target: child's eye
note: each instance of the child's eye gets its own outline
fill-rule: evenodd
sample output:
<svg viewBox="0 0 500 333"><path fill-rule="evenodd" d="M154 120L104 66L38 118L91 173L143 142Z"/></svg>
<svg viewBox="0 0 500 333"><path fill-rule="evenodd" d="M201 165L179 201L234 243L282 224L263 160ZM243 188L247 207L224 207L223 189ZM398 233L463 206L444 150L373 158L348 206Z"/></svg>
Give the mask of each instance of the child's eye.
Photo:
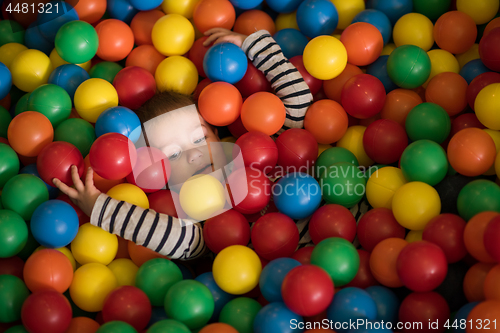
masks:
<svg viewBox="0 0 500 333"><path fill-rule="evenodd" d="M177 159L181 154L180 152L175 152L177 153L171 154L172 155L168 156L168 159L172 161L173 160Z"/></svg>
<svg viewBox="0 0 500 333"><path fill-rule="evenodd" d="M205 136L193 142L196 144L198 144L204 142L206 140L207 136Z"/></svg>

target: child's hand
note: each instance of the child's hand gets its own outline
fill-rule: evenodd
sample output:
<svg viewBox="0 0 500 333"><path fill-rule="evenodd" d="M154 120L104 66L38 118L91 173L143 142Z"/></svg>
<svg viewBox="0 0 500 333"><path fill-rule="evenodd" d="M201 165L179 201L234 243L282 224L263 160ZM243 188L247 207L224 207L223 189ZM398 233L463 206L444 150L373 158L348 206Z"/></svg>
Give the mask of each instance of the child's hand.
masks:
<svg viewBox="0 0 500 333"><path fill-rule="evenodd" d="M76 204L87 216L91 216L92 210L96 201L98 197L101 193L94 185L93 178L93 171L90 167L87 172L85 182L85 186L79 177L77 168L73 165L71 168L71 172L72 178L75 188L70 187L63 183L63 182L56 178L53 179L53 184L60 190L70 198L72 202Z"/></svg>
<svg viewBox="0 0 500 333"><path fill-rule="evenodd" d="M241 34L222 28L212 28L205 32L204 35L209 36L203 44L205 46L211 45L212 43L216 44L226 42L232 43L240 47L242 46L243 42L248 36Z"/></svg>

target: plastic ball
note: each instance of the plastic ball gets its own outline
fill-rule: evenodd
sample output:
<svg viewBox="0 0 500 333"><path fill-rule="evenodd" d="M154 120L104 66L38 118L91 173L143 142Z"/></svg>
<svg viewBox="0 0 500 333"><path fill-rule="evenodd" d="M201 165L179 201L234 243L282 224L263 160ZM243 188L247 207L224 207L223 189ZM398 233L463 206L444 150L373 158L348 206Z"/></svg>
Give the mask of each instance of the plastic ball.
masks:
<svg viewBox="0 0 500 333"><path fill-rule="evenodd" d="M289 59L299 55L302 55L305 48L309 41L305 35L301 32L295 29L287 28L288 29L283 29L274 34L273 37L281 48L285 57Z"/></svg>
<svg viewBox="0 0 500 333"><path fill-rule="evenodd" d="M0 62L2 62L6 67L10 69L11 65L11 64L18 54L28 49L29 48L24 45L19 43L11 42L0 46ZM26 34L25 37L26 39Z"/></svg>
<svg viewBox="0 0 500 333"><path fill-rule="evenodd" d="M383 39L383 43L384 45L388 43L392 34L392 26L390 21L387 16L382 12L378 10L372 9L368 9L360 12L352 19L352 24L359 22L365 22L370 24L374 26L379 30L382 35Z"/></svg>
<svg viewBox="0 0 500 333"><path fill-rule="evenodd" d="M490 69L485 66L481 60L482 59L474 59L465 64L461 69L459 73L466 81L469 84L475 78L481 74L485 73L490 71Z"/></svg>
<svg viewBox="0 0 500 333"><path fill-rule="evenodd" d="M372 320L376 319L377 311L377 306L375 302L367 292L359 288L351 287L347 287L337 292L332 302L327 310L328 319L334 323L337 331L342 332L347 332L347 329L338 328L344 322L356 321L358 319Z"/></svg>
<svg viewBox="0 0 500 333"><path fill-rule="evenodd" d="M48 83L60 86L67 92L71 99L73 99L75 92L79 85L90 78L89 74L85 70L79 66L71 64L67 64L58 67L52 71L48 79Z"/></svg>
<svg viewBox="0 0 500 333"><path fill-rule="evenodd" d="M96 321L90 318L81 316L83 317L73 317L71 320L70 325L68 328L67 333L94 332L98 330L100 326Z"/></svg>
<svg viewBox="0 0 500 333"><path fill-rule="evenodd" d="M484 287L485 280L488 274L496 265L491 263L477 263L470 267L465 276L463 281L464 291L466 297L469 302L480 302L485 300Z"/></svg>
<svg viewBox="0 0 500 333"><path fill-rule="evenodd" d="M125 201L129 203L145 209L149 209L149 204L147 196L141 188L136 185L128 183L124 183L113 186L106 194L112 198L119 201ZM139 175L139 182L141 180Z"/></svg>
<svg viewBox="0 0 500 333"><path fill-rule="evenodd" d="M364 66L373 63L379 56L383 47L383 37L379 30L371 24L364 22L357 22L347 27L342 33L340 40L344 45L346 49L349 63L359 66Z"/></svg>
<svg viewBox="0 0 500 333"><path fill-rule="evenodd" d="M463 238L463 234L465 229L466 223L462 218L454 214L445 213L447 214L441 214L429 221L424 230L422 238L425 241L431 242L439 246L443 251L449 264L454 263L459 261L464 258L467 252Z"/></svg>
<svg viewBox="0 0 500 333"><path fill-rule="evenodd" d="M225 304L234 298L234 296L225 292L218 287L215 281L211 272L206 272L196 277L195 280L205 285L210 291L213 297L214 301L214 311L211 319L218 318L221 310Z"/></svg>
<svg viewBox="0 0 500 333"><path fill-rule="evenodd" d="M90 163L95 172L105 179L117 180L125 177L132 171L137 159L137 153L132 141L121 134L115 133L107 133L96 139L89 152L90 159Z"/></svg>
<svg viewBox="0 0 500 333"><path fill-rule="evenodd" d="M348 63L343 71L336 77L330 80L323 81L323 89L325 93L328 98L337 102L337 103L341 103L341 95L342 89L345 83L351 78L356 75L364 73L358 67Z"/></svg>
<svg viewBox="0 0 500 333"><path fill-rule="evenodd" d="M439 332L441 333L445 331L444 323L450 318L450 309L445 299L441 295L436 292L426 292L420 293L414 292L405 297L401 304L399 311L399 320L405 322L418 323L423 329L417 331L434 332ZM437 322L438 324L436 329L425 329L429 322ZM416 332L417 328L411 331Z"/></svg>
<svg viewBox="0 0 500 333"><path fill-rule="evenodd" d="M113 80L116 75L123 67L115 62L103 61L96 64L90 69L89 74L91 78L99 78L107 81L112 84Z"/></svg>
<svg viewBox="0 0 500 333"><path fill-rule="evenodd" d="M144 329L148 323L151 316L151 305L146 294L136 287L132 286L121 286L108 294L105 300L102 311L103 320L104 322L117 321L122 321L129 324L139 331Z"/></svg>
<svg viewBox="0 0 500 333"><path fill-rule="evenodd" d="M330 36L320 36L311 40L304 49L303 58L304 65L308 72L314 77L321 80L330 80L339 76L346 67L347 63L347 52L345 46L337 38Z"/></svg>
<svg viewBox="0 0 500 333"><path fill-rule="evenodd" d="M414 45L403 45L395 49L390 55L387 64L387 69L389 76L393 81L396 84L400 87L407 89L411 89L416 88L423 84L429 77L431 70L431 63L429 57L422 48Z"/></svg>
<svg viewBox="0 0 500 333"><path fill-rule="evenodd" d="M232 245L241 245L246 246L250 240L250 225L244 216L240 213L234 210L229 210L225 212L209 219L205 222L203 230L203 237L208 248L214 253L218 253L225 248Z"/></svg>
<svg viewBox="0 0 500 333"><path fill-rule="evenodd" d="M126 107L117 106L108 109L99 115L95 125L95 134L99 137L107 133L118 133L123 135L130 139L132 142L136 142L139 138L141 130L140 129L140 123L139 119L135 113Z"/></svg>
<svg viewBox="0 0 500 333"><path fill-rule="evenodd" d="M274 141L267 135L261 132L253 131L244 134L237 139L236 146L233 147L233 160L240 151L245 164L245 166L255 168L262 171L266 174L268 174L276 164L278 159L278 150Z"/></svg>
<svg viewBox="0 0 500 333"><path fill-rule="evenodd" d="M275 23L270 15L264 11L256 9L248 10L238 15L233 28L233 31L247 36L257 31L264 30L268 31L273 37L276 32L276 28Z"/></svg>
<svg viewBox="0 0 500 333"><path fill-rule="evenodd" d="M35 292L46 289L53 289L60 293L65 292L69 287L73 278L73 268L71 263L65 255L58 251L50 249L43 249L32 254L27 260L23 270L24 280L28 288L33 292Z"/></svg>
<svg viewBox="0 0 500 333"><path fill-rule="evenodd" d="M372 75L366 74L360 74L353 77L346 82L342 90L342 104L346 112L352 116L359 119L364 119L372 117L381 111L384 105L386 96L384 87L381 81Z"/></svg>
<svg viewBox="0 0 500 333"><path fill-rule="evenodd" d="M149 193L155 192L163 188L168 182L171 172L171 168L170 163L166 155L162 153L159 149L152 147L140 147L137 151L137 161L131 173L126 178L129 183L136 187L129 187L129 194L125 194L125 184L116 185L121 188L120 190L123 194L118 194L118 190L117 188L115 193L122 197L122 200L132 202L142 207L149 207L147 200L142 192ZM132 197L136 197L137 199L133 201Z"/></svg>
<svg viewBox="0 0 500 333"><path fill-rule="evenodd" d="M170 14L174 13L182 15L188 19L192 18L193 14L194 7L196 6L197 2L196 0L186 0L182 1L170 0L162 1L161 8L165 13Z"/></svg>
<svg viewBox="0 0 500 333"><path fill-rule="evenodd" d="M198 220L205 220L216 215L216 213L224 208L225 201L225 196L224 189L221 183L214 176L200 174L189 178L182 186L179 196L180 203L184 211L192 218Z"/></svg>
<svg viewBox="0 0 500 333"><path fill-rule="evenodd" d="M325 100L321 100L314 103L310 106L304 120L304 128L312 134L318 143L325 144L330 144L340 140L347 130L348 124L348 120L347 115L343 107L338 102L326 99Z"/></svg>
<svg viewBox="0 0 500 333"><path fill-rule="evenodd" d="M76 270L70 288L70 293L72 301L81 309L90 312L94 312L101 311L106 297L111 291L117 287L117 281L111 270L103 264L95 263L89 263L82 266Z"/></svg>
<svg viewBox="0 0 500 333"><path fill-rule="evenodd" d="M491 30L488 34L483 36L483 37L479 43L479 54L482 62L485 66L491 70L496 71L500 70L500 63L496 58L500 51L498 47L498 42L500 39L500 30L498 27Z"/></svg>
<svg viewBox="0 0 500 333"><path fill-rule="evenodd" d="M129 24L133 18L139 11L133 7L129 1L125 0L108 0L106 5L106 10L111 18L116 19L122 21L127 24Z"/></svg>
<svg viewBox="0 0 500 333"><path fill-rule="evenodd" d="M496 300L489 300L482 302L477 305L472 309L467 317L467 322L471 321L472 322L493 322L500 314L500 301ZM473 327L466 332L476 333L480 332L480 329L476 328L477 327Z"/></svg>
<svg viewBox="0 0 500 333"><path fill-rule="evenodd" d="M313 135L306 130L294 128L287 130L280 134L276 140L276 145L278 149L278 165L282 166L289 172L293 171L298 172L306 172L313 166L318 154L317 143Z"/></svg>
<svg viewBox="0 0 500 333"><path fill-rule="evenodd" d="M357 233L361 246L368 251L373 251L376 245L388 238L399 238L403 239L405 235L405 230L396 220L392 212L388 208L380 207L371 210L364 214L359 221L357 228Z"/></svg>
<svg viewBox="0 0 500 333"><path fill-rule="evenodd" d="M363 173L356 165L349 162L339 162L330 166L320 175L319 182L322 192L323 198L327 203L334 204L338 204L348 208L352 207L362 200L365 193L366 180Z"/></svg>
<svg viewBox="0 0 500 333"><path fill-rule="evenodd" d="M45 330L56 333L64 333L70 324L72 316L72 309L68 300L60 293L54 290L40 290L30 295L24 302L21 312L21 317L23 325L31 332L38 333L44 332Z"/></svg>
<svg viewBox="0 0 500 333"><path fill-rule="evenodd" d="M53 67L48 56L42 52L34 49L29 49L18 54L16 58L11 62L10 69L12 76L12 83L21 90L28 92L31 92L41 85L47 83L50 75L53 69Z"/></svg>
<svg viewBox="0 0 500 333"><path fill-rule="evenodd" d="M191 94L195 89L198 82L198 75L195 65L188 59L181 56L171 56L162 61L158 66L155 73L155 78L157 85L157 89L160 91L167 91L165 90L175 91L184 94Z"/></svg>
<svg viewBox="0 0 500 333"><path fill-rule="evenodd" d="M392 288L402 287L403 285L397 273L397 259L400 253L408 244L404 239L398 238L386 238L378 243L372 250L370 258L370 268L375 279L383 285Z"/></svg>
<svg viewBox="0 0 500 333"><path fill-rule="evenodd" d="M474 107L477 116L480 122L487 127L494 130L500 130L500 118L495 114L494 110L494 106L497 101L497 92L500 88L500 83L493 83L483 88L478 94L475 100Z"/></svg>
<svg viewBox="0 0 500 333"><path fill-rule="evenodd" d="M397 47L408 44L417 46L421 48L425 51L429 51L434 43L433 30L434 27L430 19L423 15L418 13L410 13L401 17L394 26L393 35L394 41Z"/></svg>
<svg viewBox="0 0 500 333"><path fill-rule="evenodd" d="M153 75L143 68L135 66L127 67L117 73L113 81L113 85L117 92L120 105L133 109L137 109L141 106L155 94L156 90L156 83Z"/></svg>
<svg viewBox="0 0 500 333"><path fill-rule="evenodd" d="M387 322L392 322L397 319L400 302L398 298L394 292L388 288L381 286L371 286L365 289L365 291L368 292L377 305L377 320L383 320Z"/></svg>
<svg viewBox="0 0 500 333"><path fill-rule="evenodd" d="M236 16L235 9L229 0L205 0L199 3L194 7L193 16L193 20L196 27L201 33L205 33L208 29L219 27L227 29L231 29L235 22Z"/></svg>
<svg viewBox="0 0 500 333"><path fill-rule="evenodd" d="M460 11L452 11L442 14L434 25L434 38L438 46L442 49L450 52L454 54L460 54L465 52L470 49L476 40L477 28L473 19L468 15Z"/></svg>
<svg viewBox="0 0 500 333"><path fill-rule="evenodd" d="M222 81L233 84L241 80L245 74L247 69L247 59L243 51L237 46L231 43L219 43L210 48L205 55L203 63L204 72L210 80L214 82L218 81Z"/></svg>
<svg viewBox="0 0 500 333"><path fill-rule="evenodd" d="M243 78L234 85L240 92L243 98L248 97L258 92L271 92L271 86L269 82L261 71L255 68L255 66L248 60L247 70Z"/></svg>
<svg viewBox="0 0 500 333"><path fill-rule="evenodd" d="M83 21L72 21L63 25L58 31L55 37L55 47L61 58L70 63L77 64L84 63L92 59L95 55L97 51L99 42L98 40L98 36L95 29L88 23Z"/></svg>
<svg viewBox="0 0 500 333"><path fill-rule="evenodd" d="M155 49L153 45L140 45L132 50L128 56L126 60L126 66L138 66L143 68L147 70L154 76L158 65L166 58Z"/></svg>
<svg viewBox="0 0 500 333"><path fill-rule="evenodd" d="M451 130L451 121L447 111L437 104L433 103L423 103L414 107L408 114L406 121L406 131L410 140L414 141L421 140L430 140L439 144L446 140Z"/></svg>
<svg viewBox="0 0 500 333"><path fill-rule="evenodd" d="M297 10L297 23L301 32L308 37L313 38L322 35L330 35L336 29L339 18L337 10L332 2L323 0L306 0L300 4Z"/></svg>
<svg viewBox="0 0 500 333"><path fill-rule="evenodd" d="M397 122L404 127L406 118L408 113L416 106L422 103L422 98L415 92L411 90L403 89L395 89L387 94L385 104L380 114L382 119L388 119L393 120Z"/></svg>
<svg viewBox="0 0 500 333"><path fill-rule="evenodd" d="M401 156L408 143L408 139L404 128L395 121L387 119L381 119L375 121L366 128L363 137L363 146L367 155L377 163L388 164L396 162Z"/></svg>
<svg viewBox="0 0 500 333"><path fill-rule="evenodd" d="M234 202L234 209L243 214L254 214L259 212L267 206L269 202L271 194L271 184L266 175L259 170L247 167L247 168L237 170L230 175L227 180L229 187L229 195L226 199L229 203Z"/></svg>
<svg viewBox="0 0 500 333"><path fill-rule="evenodd" d="M136 275L138 270L137 266L131 259L123 258L119 258L113 260L107 267L112 271L116 278L119 286L135 286Z"/></svg>
<svg viewBox="0 0 500 333"><path fill-rule="evenodd" d="M3 323L9 323L17 321L21 318L21 308L26 299L30 294L30 292L22 280L14 275L4 274L0 276L0 295L2 299L0 303L0 321Z"/></svg>
<svg viewBox="0 0 500 333"><path fill-rule="evenodd" d="M311 215L319 206L321 199L321 195L319 186L316 180L307 174L294 172L296 173L290 173L281 178L273 187L273 201L280 212L294 219L302 219ZM305 187L307 188L306 192L300 190ZM277 187L280 189L278 193Z"/></svg>
<svg viewBox="0 0 500 333"><path fill-rule="evenodd" d="M425 96L427 102L434 103L439 105L444 108L449 115L452 116L456 115L463 111L467 105L466 93L467 89L467 82L458 74L450 72L445 72L437 75L431 79L427 87Z"/></svg>
<svg viewBox="0 0 500 333"><path fill-rule="evenodd" d="M196 39L193 44L188 53L188 57L195 65L200 76L205 77L207 76L203 68L203 61L205 56L207 52L212 46L204 46L203 44L208 38L208 36L203 36L203 37Z"/></svg>
<svg viewBox="0 0 500 333"><path fill-rule="evenodd" d="M158 19L153 27L151 34L153 44L158 51L165 56L182 55L189 51L194 42L195 36L194 28L189 20L181 15L177 14L169 14Z"/></svg>
<svg viewBox="0 0 500 333"><path fill-rule="evenodd" d="M340 205L334 204L326 204L315 211L310 220L308 229L312 240L314 244L318 244L326 238L335 237L343 238L351 242L353 241L356 235L356 221L353 214L346 208Z"/></svg>
<svg viewBox="0 0 500 333"><path fill-rule="evenodd" d="M84 119L92 123L95 123L100 114L108 108L118 106L118 95L116 90L112 85L112 84L102 79L96 78L91 78L82 83L75 92L74 101L75 108L80 116Z"/></svg>
<svg viewBox="0 0 500 333"><path fill-rule="evenodd" d="M39 112L45 115L51 122L54 128L58 126L62 121L67 119L71 112L71 99L67 92L62 88L53 84L45 84L35 89L29 96L27 108L30 110Z"/></svg>
<svg viewBox="0 0 500 333"><path fill-rule="evenodd" d="M90 263L100 263L107 266L115 257L118 249L118 243L117 236L109 233L96 226L86 223L79 228L78 232L71 245L71 249L76 261L82 265Z"/></svg>
<svg viewBox="0 0 500 333"><path fill-rule="evenodd" d="M336 146L347 149L354 154L360 166L362 166L366 168L373 164L373 160L369 158L364 149L363 142L363 138L366 127L358 125L348 127L344 136L337 142Z"/></svg>
<svg viewBox="0 0 500 333"><path fill-rule="evenodd" d="M27 242L28 236L28 229L22 217L18 214L9 210L2 209L0 212L0 227L2 231L1 234L1 240L4 245L0 252L0 258L8 258L16 255L23 249Z"/></svg>
<svg viewBox="0 0 500 333"><path fill-rule="evenodd" d="M203 90L198 99L198 107L203 118L209 123L215 126L226 126L234 122L238 118L242 104L242 97L238 90L231 84L224 82L215 82L210 84Z"/></svg>
<svg viewBox="0 0 500 333"><path fill-rule="evenodd" d="M381 11L388 17L393 25L396 23L399 18L408 13L412 12L413 8L413 1L409 0L393 0L389 1L379 0L372 0L367 7L371 7L369 5L374 9Z"/></svg>
<svg viewBox="0 0 500 333"><path fill-rule="evenodd" d="M499 7L499 2L495 0L483 0L478 2L474 5L464 0L458 0L456 5L458 10L467 14L472 17L475 22L475 24L479 25L484 24L493 19L498 11Z"/></svg>
<svg viewBox="0 0 500 333"><path fill-rule="evenodd" d="M244 297L240 297L230 301L225 305L221 311L219 318L219 322L228 324L235 328L240 332L246 333L253 332L253 322L255 317L259 311L262 307L256 300L249 298Z"/></svg>
<svg viewBox="0 0 500 333"><path fill-rule="evenodd" d="M479 75L472 80L469 84L466 91L468 106L473 110L475 110L475 102L479 93L486 87L494 83L500 83L500 74L493 72L488 72ZM481 111L484 112L484 109ZM484 95L483 100L484 102Z"/></svg>
<svg viewBox="0 0 500 333"><path fill-rule="evenodd" d="M496 217L489 221L485 230L484 235L484 245L487 252L497 261L500 256L500 253L498 245L498 235L499 223L500 219Z"/></svg>
<svg viewBox="0 0 500 333"><path fill-rule="evenodd" d="M130 23L130 26L134 35L134 43L137 45L153 45L152 36L151 36L153 28L156 22L166 14L159 10L155 9L153 10L145 11L141 11L136 14Z"/></svg>
<svg viewBox="0 0 500 333"><path fill-rule="evenodd" d="M298 323L303 321L303 318L290 310L283 302L275 302L265 306L259 311L255 317L253 325L253 332L258 333L270 333L278 331L284 333L292 333L294 330L290 324L295 322Z"/></svg>
<svg viewBox="0 0 500 333"><path fill-rule="evenodd" d="M406 179L411 182L417 181L426 183L433 186L442 181L448 172L448 162L445 150L440 145L433 141L427 140L418 140L409 145L402 154L400 161L403 174Z"/></svg>
<svg viewBox="0 0 500 333"><path fill-rule="evenodd" d="M259 283L259 287L262 293L262 296L269 302L283 302L282 291L282 287L283 281L286 275L294 268L300 266L300 264L297 260L290 258L278 258L270 262L264 267L260 276Z"/></svg>
<svg viewBox="0 0 500 333"><path fill-rule="evenodd" d="M74 8L78 15L80 20L93 24L99 20L104 14L106 10L106 2L101 0L82 0L75 4Z"/></svg>
<svg viewBox="0 0 500 333"><path fill-rule="evenodd" d="M487 250L485 240L488 236L486 233L489 223L498 216L498 213L494 211L483 211L473 216L468 222L465 228L463 239L468 252L475 258L480 261L486 263L494 263L495 259Z"/></svg>
<svg viewBox="0 0 500 333"><path fill-rule="evenodd" d="M20 174L13 177L7 182L3 188L1 197L3 208L8 209L17 213L26 221L31 220L33 213L37 208L41 204L49 199L47 187L41 179L33 175L27 174Z"/></svg>
<svg viewBox="0 0 500 333"><path fill-rule="evenodd" d="M286 116L286 110L281 100L274 94L267 92L258 92L246 99L241 108L241 119L244 126L248 131L258 131L270 135L275 134L284 124Z"/></svg>
<svg viewBox="0 0 500 333"><path fill-rule="evenodd" d="M83 158L79 150L73 145L69 143L61 141L57 141L49 144L42 149L39 154L37 160L37 169L42 180L48 184L52 185L52 181L55 177L68 185L72 185L73 183L71 172L71 166L73 165L77 166L78 174L81 178L84 172L84 163Z"/></svg>
<svg viewBox="0 0 500 333"><path fill-rule="evenodd" d="M302 55L299 55L294 57L289 60L292 65L297 69L302 76L304 80L308 86L311 94L316 95L320 90L322 85L322 81L320 79L316 78L310 74L307 70L304 65L304 60Z"/></svg>
<svg viewBox="0 0 500 333"><path fill-rule="evenodd" d="M401 169L393 167L385 167L375 171L368 179L366 186L366 192L367 200L373 208L384 207L390 209L392 208L392 201L395 191L408 182L405 178Z"/></svg>
<svg viewBox="0 0 500 333"><path fill-rule="evenodd" d="M477 214L485 211L500 212L500 201L497 199L500 192L500 187L496 184L494 182L483 179L478 180L474 180L470 182L461 189L458 197L457 204L459 215L467 221Z"/></svg>
<svg viewBox="0 0 500 333"><path fill-rule="evenodd" d="M122 21L115 19L107 19L102 21L95 27L99 40L99 46L96 54L100 58L106 61L118 61L124 59L132 50L134 42L134 36L132 31L128 25Z"/></svg>
<svg viewBox="0 0 500 333"><path fill-rule="evenodd" d="M7 66L2 63L0 65L0 95L1 99L5 98L9 92L11 88L12 84L12 76L9 69L8 70Z"/></svg>
<svg viewBox="0 0 500 333"><path fill-rule="evenodd" d="M391 79L388 74L387 69L387 62L390 55L381 55L380 57L367 67L366 74L372 75L380 80L384 86L386 92L389 92L393 90L399 88Z"/></svg>
<svg viewBox="0 0 500 333"><path fill-rule="evenodd" d="M0 165L0 188L3 188L7 181L11 178L19 173L20 165L20 161L15 152L9 145L1 143L0 146L0 152L2 155L3 159Z"/></svg>

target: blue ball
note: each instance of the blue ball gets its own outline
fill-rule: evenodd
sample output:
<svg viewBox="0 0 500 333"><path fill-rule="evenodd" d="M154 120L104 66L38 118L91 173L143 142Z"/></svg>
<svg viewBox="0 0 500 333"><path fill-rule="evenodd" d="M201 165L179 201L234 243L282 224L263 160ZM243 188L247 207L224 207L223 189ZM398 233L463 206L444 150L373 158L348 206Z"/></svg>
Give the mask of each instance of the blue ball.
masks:
<svg viewBox="0 0 500 333"><path fill-rule="evenodd" d="M12 86L12 78L11 73L7 66L1 62L0 63L0 99L2 99L8 95Z"/></svg>
<svg viewBox="0 0 500 333"><path fill-rule="evenodd" d="M43 52L48 56L54 48L54 42L49 40L42 35L39 30L36 22L31 23L27 29L26 29L24 38L25 46L31 49L36 49Z"/></svg>
<svg viewBox="0 0 500 333"><path fill-rule="evenodd" d="M298 26L301 32L308 37L313 38L322 35L331 35L335 30L338 24L338 13L336 8L330 0L306 0L301 3L297 10L296 18Z"/></svg>
<svg viewBox="0 0 500 333"><path fill-rule="evenodd" d="M152 10L160 6L163 1L164 0L129 0L130 4L136 9L141 11L145 11Z"/></svg>
<svg viewBox="0 0 500 333"><path fill-rule="evenodd" d="M262 0L229 0L232 4L233 6L244 10L253 9L258 6L264 1Z"/></svg>
<svg viewBox="0 0 500 333"><path fill-rule="evenodd" d="M146 328L148 328L157 322L161 320L168 319L164 306L153 306L150 320Z"/></svg>
<svg viewBox="0 0 500 333"><path fill-rule="evenodd" d="M214 279L212 272L207 272L202 274L195 278L196 281L200 282L206 286L211 292L215 302L214 307L214 311L210 321L217 321L217 320L222 309L227 303L235 297L235 296L224 291L217 285Z"/></svg>
<svg viewBox="0 0 500 333"><path fill-rule="evenodd" d="M49 1L45 6L46 10L42 13L38 14L37 18L36 23L41 34L50 42L54 42L57 32L65 23L76 20L79 20L79 17L76 11L69 3L62 1ZM50 6L47 4L51 4L51 11L47 10Z"/></svg>
<svg viewBox="0 0 500 333"><path fill-rule="evenodd" d="M78 231L79 226L79 222L77 214L74 209L68 203L58 200L49 200L39 205L35 210L32 216L30 225L33 236L38 243L48 248L58 248L66 246L74 239Z"/></svg>
<svg viewBox="0 0 500 333"><path fill-rule="evenodd" d="M131 110L122 106L109 108L99 115L95 125L95 131L97 137L107 133L118 133L123 135L130 139L134 143L138 141L141 133L141 125L138 116Z"/></svg>
<svg viewBox="0 0 500 333"><path fill-rule="evenodd" d="M390 55L384 55L379 57L376 61L369 65L366 73L376 77L383 83L386 93L386 94L395 89L399 88L390 78L387 71L387 62Z"/></svg>
<svg viewBox="0 0 500 333"><path fill-rule="evenodd" d="M300 262L294 259L290 258L278 258L268 263L263 269L260 276L259 283L260 290L264 298L269 302L283 302L281 291L281 287L284 279L287 273L294 268L299 266L302 264Z"/></svg>
<svg viewBox="0 0 500 333"><path fill-rule="evenodd" d="M266 4L273 10L279 13L290 13L295 11L299 6L302 2L304 0L266 0Z"/></svg>
<svg viewBox="0 0 500 333"><path fill-rule="evenodd" d="M139 12L128 0L107 0L107 11L110 17L116 19L120 20L128 24L132 21L133 17Z"/></svg>
<svg viewBox="0 0 500 333"><path fill-rule="evenodd" d="M279 180L273 188L273 199L275 204L279 211L293 219L303 219L313 214L317 209L321 202L321 189L317 181L309 175L299 172L295 172L286 175Z"/></svg>
<svg viewBox="0 0 500 333"><path fill-rule="evenodd" d="M337 292L334 297L332 302L327 309L327 316L329 320L339 324L351 321L355 321L358 319L375 320L377 316L377 305L369 293L362 289L353 287L347 287ZM348 332L349 329L346 329L341 327L335 326L337 332Z"/></svg>
<svg viewBox="0 0 500 333"><path fill-rule="evenodd" d="M298 325L303 322L303 318L288 309L284 303L280 302L274 302L263 307L256 315L253 324L254 333L294 333L303 332L304 330L298 328Z"/></svg>
<svg viewBox="0 0 500 333"><path fill-rule="evenodd" d="M388 43L391 37L392 31L392 26L390 21L386 14L378 10L372 9L369 9L362 11L356 15L352 21L352 23L361 22L365 22L371 24L377 28L381 33L383 37L384 45Z"/></svg>
<svg viewBox="0 0 500 333"><path fill-rule="evenodd" d="M72 64L66 64L60 66L53 70L48 79L48 83L57 85L63 88L70 96L73 101L75 92L79 85L90 78L89 74L84 69L79 66Z"/></svg>
<svg viewBox="0 0 500 333"><path fill-rule="evenodd" d="M206 52L203 63L203 68L208 78L213 82L222 81L234 84L242 79L246 72L248 63L245 53L237 46L231 43L220 43L213 46Z"/></svg>
<svg viewBox="0 0 500 333"><path fill-rule="evenodd" d="M386 287L382 286L372 286L365 289L375 302L377 306L377 320L382 320L385 322L389 322L396 323L398 318L398 314L400 302L398 298L394 292L390 289Z"/></svg>
<svg viewBox="0 0 500 333"><path fill-rule="evenodd" d="M474 78L481 74L486 72L490 72L491 70L486 67L482 62L481 59L475 59L466 63L462 68L459 73L467 82L467 84L470 84Z"/></svg>
<svg viewBox="0 0 500 333"><path fill-rule="evenodd" d="M26 166L22 168L19 172L21 174L30 174L35 176L41 179L35 163ZM48 190L49 195L49 199L55 199L59 194L59 189L50 185L45 182L44 183Z"/></svg>
<svg viewBox="0 0 500 333"><path fill-rule="evenodd" d="M369 3L367 3L367 8L375 9L380 11L387 15L392 25L394 25L397 21L400 18L404 15L413 12L413 0L369 0Z"/></svg>
<svg viewBox="0 0 500 333"><path fill-rule="evenodd" d="M458 327L453 327L453 331L456 333L465 333L467 329L463 328L460 328L460 321L463 320L467 321L467 318L469 314L475 306L479 304L479 302L472 302L462 306L456 313L452 323L452 325L456 319L457 323Z"/></svg>
<svg viewBox="0 0 500 333"><path fill-rule="evenodd" d="M302 55L305 48L309 41L307 37L299 31L291 28L286 28L288 29L283 29L277 32L273 37L282 50L284 55L287 59L291 59L295 56Z"/></svg>

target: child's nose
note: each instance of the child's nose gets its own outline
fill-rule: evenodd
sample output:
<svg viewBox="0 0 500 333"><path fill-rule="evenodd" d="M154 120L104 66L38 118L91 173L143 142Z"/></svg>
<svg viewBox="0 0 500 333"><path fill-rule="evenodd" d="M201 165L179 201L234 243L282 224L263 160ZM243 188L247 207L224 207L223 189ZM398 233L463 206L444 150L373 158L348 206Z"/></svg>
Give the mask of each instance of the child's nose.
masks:
<svg viewBox="0 0 500 333"><path fill-rule="evenodd" d="M190 149L187 154L188 162L191 163L195 162L195 161L203 156L203 153L198 149Z"/></svg>

